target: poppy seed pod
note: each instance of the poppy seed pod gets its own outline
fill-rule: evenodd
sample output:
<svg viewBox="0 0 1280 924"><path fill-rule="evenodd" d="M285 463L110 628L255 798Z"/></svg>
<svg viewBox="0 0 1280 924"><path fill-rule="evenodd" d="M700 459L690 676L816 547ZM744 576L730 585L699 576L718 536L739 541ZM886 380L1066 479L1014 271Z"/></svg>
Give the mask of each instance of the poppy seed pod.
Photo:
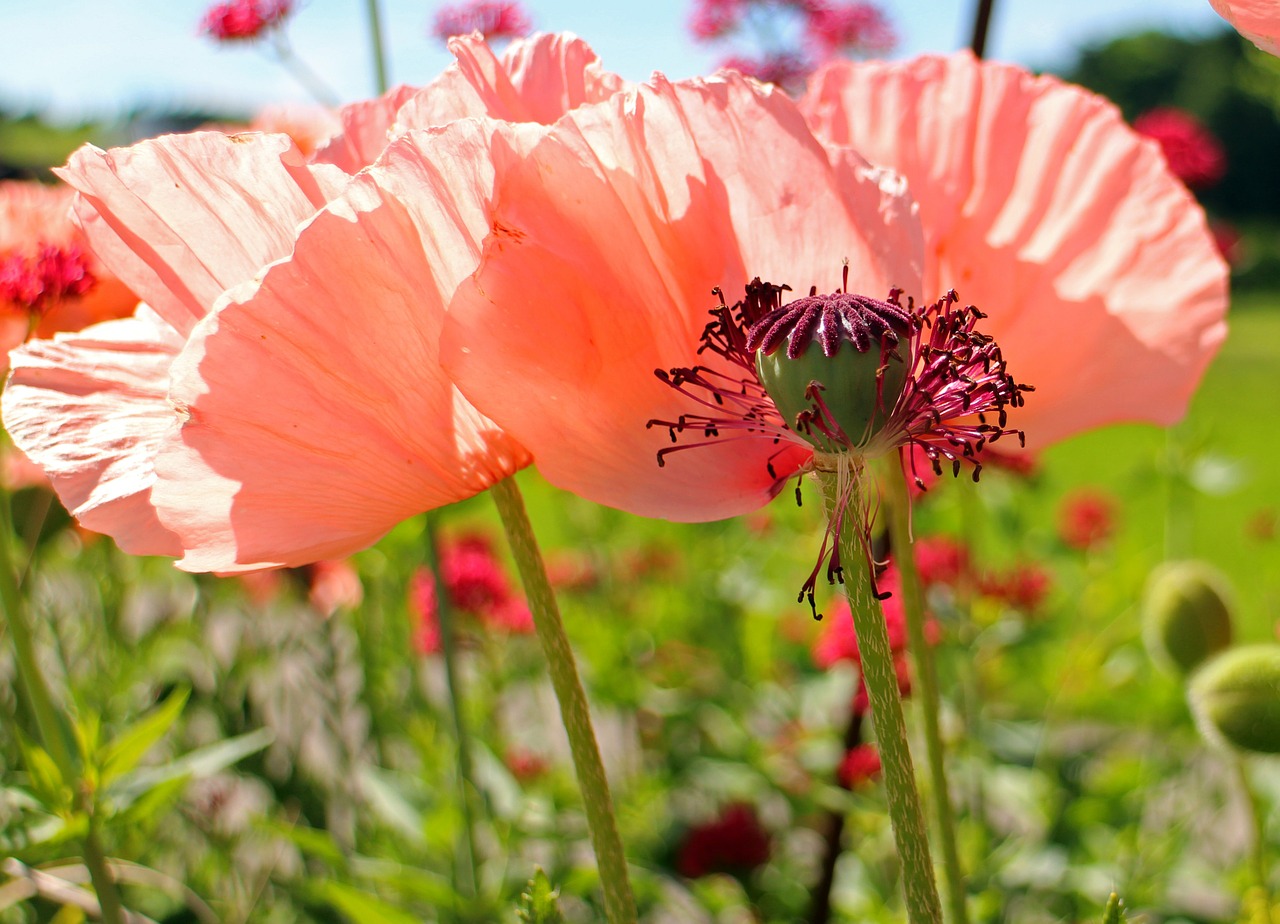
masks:
<svg viewBox="0 0 1280 924"><path fill-rule="evenodd" d="M1233 639L1229 586L1220 572L1205 563L1196 561L1166 562L1152 572L1145 588L1142 607L1144 640L1153 659L1163 667L1179 674L1187 674L1213 655L1227 648Z"/></svg>
<svg viewBox="0 0 1280 924"><path fill-rule="evenodd" d="M1280 753L1280 644L1256 644L1228 650L1210 659L1193 675L1188 688L1188 700L1201 732L1208 740L1240 750L1263 753Z"/></svg>

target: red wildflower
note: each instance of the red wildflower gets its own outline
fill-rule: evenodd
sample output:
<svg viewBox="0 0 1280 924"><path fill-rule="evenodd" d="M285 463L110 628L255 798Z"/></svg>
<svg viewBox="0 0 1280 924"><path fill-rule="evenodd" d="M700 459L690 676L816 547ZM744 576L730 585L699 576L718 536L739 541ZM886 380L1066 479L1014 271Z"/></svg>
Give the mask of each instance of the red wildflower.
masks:
<svg viewBox="0 0 1280 924"><path fill-rule="evenodd" d="M532 616L525 602L514 593L488 538L475 533L440 545L440 569L451 605L458 611L477 618L486 628L526 635L534 631ZM413 577L410 588L410 605L417 618L416 646L421 653L440 651L435 582L430 571L421 568Z"/></svg>
<svg viewBox="0 0 1280 924"><path fill-rule="evenodd" d="M882 55L891 51L897 43L897 36L885 13L874 4L865 2L813 2L809 13L806 31L810 39L821 51L824 59L843 54L870 55Z"/></svg>
<svg viewBox="0 0 1280 924"><path fill-rule="evenodd" d="M1112 498L1098 491L1085 490L1065 498L1059 510L1058 525L1059 536L1065 544L1077 550L1086 551L1106 541L1114 534L1116 526L1116 503Z"/></svg>
<svg viewBox="0 0 1280 924"><path fill-rule="evenodd" d="M723 808L717 818L689 830L680 846L676 860L676 867L681 875L694 879L715 872L747 873L764 864L768 859L771 845L769 833L763 828L753 807L744 803L733 803Z"/></svg>
<svg viewBox="0 0 1280 924"><path fill-rule="evenodd" d="M720 38L735 30L740 24L747 5L746 0L695 0L694 9L689 21L690 30L696 40L712 40Z"/></svg>
<svg viewBox="0 0 1280 924"><path fill-rule="evenodd" d="M257 38L267 29L278 25L291 12L292 0L229 0L214 5L208 9L200 23L200 31L220 41L245 41Z"/></svg>
<svg viewBox="0 0 1280 924"><path fill-rule="evenodd" d="M970 561L968 549L956 539L942 535L917 538L913 547L917 570L922 587L940 586L955 587L967 579L970 572Z"/></svg>
<svg viewBox="0 0 1280 924"><path fill-rule="evenodd" d="M518 781L525 782L538 778L545 774L549 767L548 761L540 755L532 751L517 747L513 747L508 749L504 757L504 761L508 769Z"/></svg>
<svg viewBox="0 0 1280 924"><path fill-rule="evenodd" d="M1166 107L1151 110L1139 116L1132 125L1136 132L1154 140L1160 145L1171 172L1191 188L1205 188L1213 185L1222 179L1227 167L1225 152L1220 142L1193 116L1180 109Z"/></svg>
<svg viewBox="0 0 1280 924"><path fill-rule="evenodd" d="M1051 587L1052 580L1047 571L1036 563L1022 563L1002 574L988 574L981 579L979 589L983 595L1000 600L1012 607L1028 614L1033 613L1042 605Z"/></svg>
<svg viewBox="0 0 1280 924"><path fill-rule="evenodd" d="M78 244L61 247L42 243L34 255L27 256L14 252L0 260L0 305L8 305L36 315L46 307L64 298L83 296L93 287L95 280L89 269L89 257Z"/></svg>
<svg viewBox="0 0 1280 924"><path fill-rule="evenodd" d="M851 790L862 784L869 783L881 774L881 761L877 748L868 744L859 744L846 753L837 770L837 778L841 786Z"/></svg>
<svg viewBox="0 0 1280 924"><path fill-rule="evenodd" d="M487 41L518 38L528 35L532 30L532 24L529 16L520 3L513 0L465 0L461 3L442 6L436 14L432 33L443 42L456 35L467 35L478 31Z"/></svg>

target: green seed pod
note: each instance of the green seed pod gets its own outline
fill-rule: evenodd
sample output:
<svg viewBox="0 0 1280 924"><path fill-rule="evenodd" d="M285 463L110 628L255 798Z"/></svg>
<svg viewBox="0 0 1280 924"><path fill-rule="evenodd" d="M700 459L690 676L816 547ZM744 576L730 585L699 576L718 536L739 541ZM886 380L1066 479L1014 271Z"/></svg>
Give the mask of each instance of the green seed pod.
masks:
<svg viewBox="0 0 1280 924"><path fill-rule="evenodd" d="M885 424L903 390L907 376L906 362L896 346L904 344L910 329L910 316L901 305L843 291L827 295L810 294L775 310L758 322L748 334L748 348L754 351L759 379L786 423L821 451L832 452L862 447Z"/></svg>
<svg viewBox="0 0 1280 924"><path fill-rule="evenodd" d="M1232 649L1218 654L1204 664L1192 677L1188 687L1188 700L1201 732L1208 740L1240 750L1264 753L1280 753L1280 644L1255 644Z"/></svg>
<svg viewBox="0 0 1280 924"><path fill-rule="evenodd" d="M1143 597L1143 629L1146 646L1153 660L1172 672L1186 675L1213 655L1229 647L1233 636L1229 586L1224 576L1209 565L1196 561L1168 562L1156 568L1149 577Z"/></svg>

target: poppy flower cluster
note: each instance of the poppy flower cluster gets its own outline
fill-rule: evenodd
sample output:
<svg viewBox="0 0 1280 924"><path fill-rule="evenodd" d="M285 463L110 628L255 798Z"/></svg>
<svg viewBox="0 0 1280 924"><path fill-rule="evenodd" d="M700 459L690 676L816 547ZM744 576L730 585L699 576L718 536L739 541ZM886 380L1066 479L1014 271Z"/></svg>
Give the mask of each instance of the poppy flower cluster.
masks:
<svg viewBox="0 0 1280 924"><path fill-rule="evenodd" d="M861 356L872 378L897 355L904 371L898 399L871 401L878 451L913 443L950 467L998 432L1025 431L1029 450L1113 420L1176 420L1225 332L1226 274L1200 210L1154 148L1141 142L1110 105L1077 88L963 54L897 63L832 64L817 74L800 103L738 74L627 85L572 36L543 35L513 43L500 58L474 36L449 43L458 61L425 89L402 88L339 113L343 130L308 158L284 135L199 133L74 154L61 176L80 191L74 214L94 255L145 300L133 317L17 349L3 414L15 442L46 470L71 511L131 551L174 555L185 570L248 571L347 556L410 515L478 493L535 460L548 481L591 499L645 515L695 522L746 513L767 503L791 476L824 466L823 452L862 445L863 429L839 417L837 389L801 383L801 409L786 411L726 344L752 335L743 312L755 285L760 307L798 314L791 327L757 335L779 352L807 337L813 355L827 350L826 319L841 325L874 303L897 312L862 352L855 334L827 358ZM696 451L657 455L699 428L679 421L716 414ZM1037 391L1024 408L1003 366L1004 356ZM691 375L748 389L745 396L697 388ZM823 303L808 316L784 286Z"/></svg>

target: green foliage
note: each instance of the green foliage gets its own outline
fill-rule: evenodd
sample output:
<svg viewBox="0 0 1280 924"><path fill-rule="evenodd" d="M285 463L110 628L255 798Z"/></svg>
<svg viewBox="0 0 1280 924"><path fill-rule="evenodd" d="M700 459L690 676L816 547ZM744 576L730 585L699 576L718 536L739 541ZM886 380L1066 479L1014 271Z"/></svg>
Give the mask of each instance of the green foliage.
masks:
<svg viewBox="0 0 1280 924"><path fill-rule="evenodd" d="M523 924L564 924L564 919L558 904L559 890L554 888L543 870L539 868L529 882L525 891L521 893L516 912L516 919Z"/></svg>
<svg viewBox="0 0 1280 924"><path fill-rule="evenodd" d="M1102 924L1121 924L1128 918L1123 903L1118 894L1113 892L1110 896L1104 911L1103 920Z"/></svg>

